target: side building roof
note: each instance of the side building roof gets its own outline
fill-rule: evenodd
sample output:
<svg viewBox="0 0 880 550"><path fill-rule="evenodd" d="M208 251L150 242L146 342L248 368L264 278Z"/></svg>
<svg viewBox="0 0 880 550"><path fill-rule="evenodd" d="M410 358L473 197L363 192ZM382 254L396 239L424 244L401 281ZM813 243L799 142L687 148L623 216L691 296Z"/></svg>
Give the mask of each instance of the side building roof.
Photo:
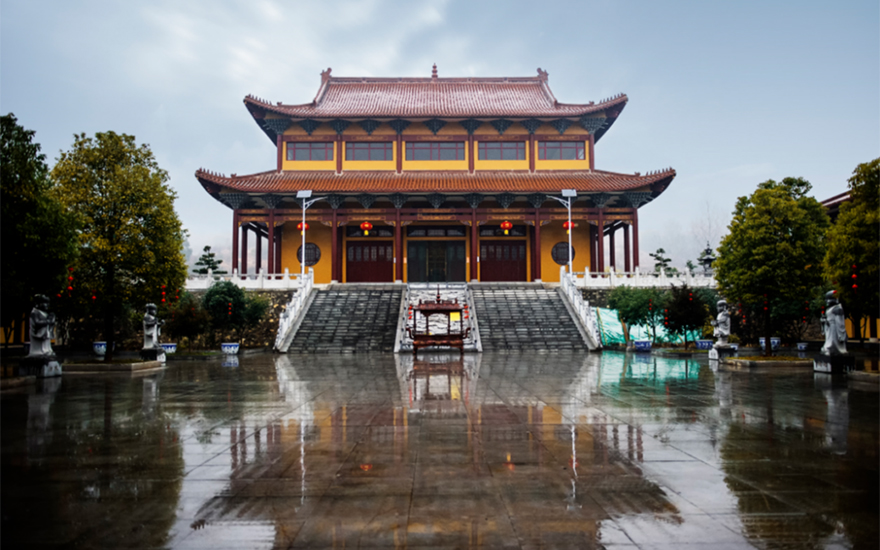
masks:
<svg viewBox="0 0 880 550"><path fill-rule="evenodd" d="M443 119L464 121L468 120L487 121L498 119L552 121L562 119L579 123L599 139L614 122L628 101L627 95L620 94L596 103L575 104L558 102L548 85L548 73L539 69L536 77L463 78L438 78L435 65L432 77L375 78L371 77L333 77L329 68L322 73L321 86L312 102L303 104L274 103L249 95L244 100L245 105L273 142L279 130L277 124L265 124L266 120L279 117L288 119L292 122L307 120L318 121L374 119L379 121Z"/></svg>

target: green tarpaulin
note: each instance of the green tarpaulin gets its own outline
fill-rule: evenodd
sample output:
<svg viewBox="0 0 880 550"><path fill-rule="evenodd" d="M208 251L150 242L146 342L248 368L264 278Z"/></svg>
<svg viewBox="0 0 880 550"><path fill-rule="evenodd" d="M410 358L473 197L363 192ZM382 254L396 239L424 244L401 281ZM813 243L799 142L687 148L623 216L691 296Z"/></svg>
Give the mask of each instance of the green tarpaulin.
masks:
<svg viewBox="0 0 880 550"><path fill-rule="evenodd" d="M594 308L597 314L603 345L621 344L625 343L623 326L619 319L617 310L602 308ZM629 328L630 340L652 340L650 327L636 325ZM684 343L680 336L668 334L663 326L657 326L656 331L656 343ZM688 340L691 344L701 337L701 331L693 331L688 334Z"/></svg>

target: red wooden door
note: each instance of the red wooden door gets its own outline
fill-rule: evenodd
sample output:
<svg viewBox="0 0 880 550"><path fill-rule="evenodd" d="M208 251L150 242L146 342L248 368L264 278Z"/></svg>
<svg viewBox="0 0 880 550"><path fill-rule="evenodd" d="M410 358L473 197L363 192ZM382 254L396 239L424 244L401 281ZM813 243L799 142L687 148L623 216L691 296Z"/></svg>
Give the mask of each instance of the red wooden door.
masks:
<svg viewBox="0 0 880 550"><path fill-rule="evenodd" d="M393 282L393 241L357 241L347 243L347 282Z"/></svg>
<svg viewBox="0 0 880 550"><path fill-rule="evenodd" d="M527 281L526 256L526 242L509 240L503 241L492 241L480 240L480 281Z"/></svg>

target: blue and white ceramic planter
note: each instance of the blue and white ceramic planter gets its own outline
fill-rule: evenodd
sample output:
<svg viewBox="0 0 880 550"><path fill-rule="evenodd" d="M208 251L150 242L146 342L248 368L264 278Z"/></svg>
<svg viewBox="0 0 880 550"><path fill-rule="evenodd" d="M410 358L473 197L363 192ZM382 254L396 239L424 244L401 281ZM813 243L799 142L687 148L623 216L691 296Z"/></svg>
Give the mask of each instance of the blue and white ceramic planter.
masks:
<svg viewBox="0 0 880 550"><path fill-rule="evenodd" d="M731 347L734 351L738 351L738 343L729 343L730 349Z"/></svg>
<svg viewBox="0 0 880 550"><path fill-rule="evenodd" d="M175 343L163 343L159 345L161 345L167 355L175 354L176 352L177 344Z"/></svg>
<svg viewBox="0 0 880 550"><path fill-rule="evenodd" d="M712 349L714 342L711 340L706 339L696 340L696 348L699 350L707 350Z"/></svg>
<svg viewBox="0 0 880 550"><path fill-rule="evenodd" d="M771 349L776 350L779 348L781 340L779 337L771 337ZM759 337L759 343L761 348L765 348L765 341L766 341L764 337Z"/></svg>
<svg viewBox="0 0 880 550"><path fill-rule="evenodd" d="M635 351L651 351L651 347L652 343L650 340L638 340L634 342L634 347Z"/></svg>
<svg viewBox="0 0 880 550"><path fill-rule="evenodd" d="M224 354L229 355L237 355L239 351L240 345L239 343L221 343L221 350Z"/></svg>
<svg viewBox="0 0 880 550"><path fill-rule="evenodd" d="M797 345L797 350L800 352L807 351L808 345L808 343L804 342L798 342Z"/></svg>
<svg viewBox="0 0 880 550"><path fill-rule="evenodd" d="M99 342L93 342L93 351L96 356L102 357L106 355L107 347L106 342L103 341Z"/></svg>

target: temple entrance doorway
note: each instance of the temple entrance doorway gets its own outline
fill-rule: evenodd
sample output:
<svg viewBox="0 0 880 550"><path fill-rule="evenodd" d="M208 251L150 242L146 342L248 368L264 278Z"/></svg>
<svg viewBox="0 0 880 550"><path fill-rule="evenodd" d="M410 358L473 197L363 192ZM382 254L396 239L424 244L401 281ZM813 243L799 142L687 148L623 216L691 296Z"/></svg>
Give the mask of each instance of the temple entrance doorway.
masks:
<svg viewBox="0 0 880 550"><path fill-rule="evenodd" d="M466 278L466 245L464 241L440 241L427 240L423 241L410 241L407 246L407 282L464 282Z"/></svg>
<svg viewBox="0 0 880 550"><path fill-rule="evenodd" d="M501 240L494 241L480 240L480 280L502 282L527 281L526 241Z"/></svg>
<svg viewBox="0 0 880 550"><path fill-rule="evenodd" d="M371 242L359 241L347 242L346 281L350 283L357 282L392 282L394 278L393 241L375 241Z"/></svg>

